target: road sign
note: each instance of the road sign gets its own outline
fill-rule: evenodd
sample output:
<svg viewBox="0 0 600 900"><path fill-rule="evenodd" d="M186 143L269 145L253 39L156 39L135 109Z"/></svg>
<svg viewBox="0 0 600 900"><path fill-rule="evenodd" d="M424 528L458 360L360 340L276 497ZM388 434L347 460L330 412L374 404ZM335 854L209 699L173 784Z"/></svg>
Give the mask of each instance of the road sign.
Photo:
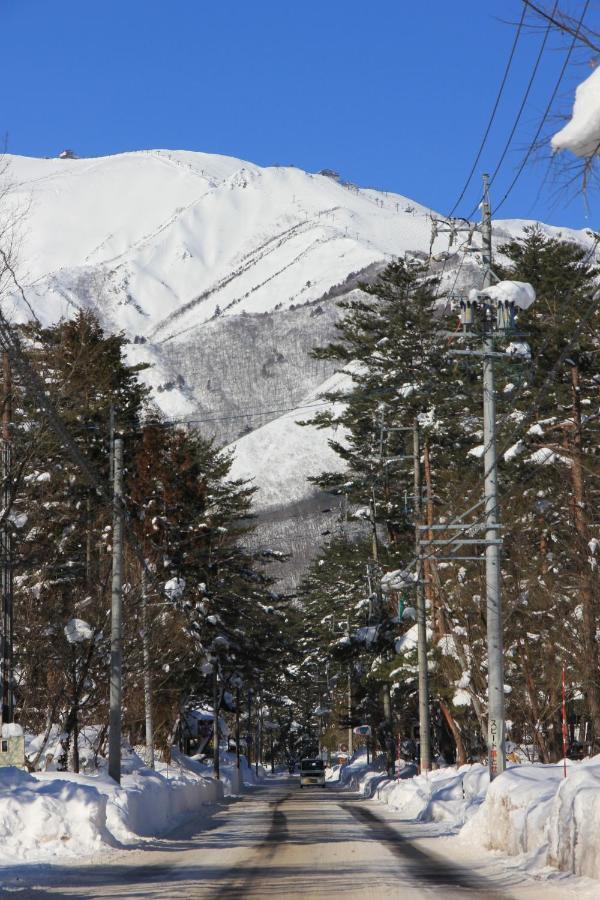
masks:
<svg viewBox="0 0 600 900"><path fill-rule="evenodd" d="M361 725L353 728L353 733L358 735L369 736L371 735L371 727L368 725Z"/></svg>

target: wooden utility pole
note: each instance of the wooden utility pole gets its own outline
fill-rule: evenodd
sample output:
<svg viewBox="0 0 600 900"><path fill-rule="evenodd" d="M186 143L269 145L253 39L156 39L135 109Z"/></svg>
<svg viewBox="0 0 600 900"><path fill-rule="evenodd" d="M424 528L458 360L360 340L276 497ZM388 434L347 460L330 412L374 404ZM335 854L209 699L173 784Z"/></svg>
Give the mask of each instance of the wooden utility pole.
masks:
<svg viewBox="0 0 600 900"><path fill-rule="evenodd" d="M8 351L3 352L3 377L4 383L2 421L2 464L4 520L2 526L2 604L3 608L2 623L2 723L12 723L14 715L13 676L13 587L12 542L10 513L12 502L12 437L11 433L12 415L12 390L11 365Z"/></svg>

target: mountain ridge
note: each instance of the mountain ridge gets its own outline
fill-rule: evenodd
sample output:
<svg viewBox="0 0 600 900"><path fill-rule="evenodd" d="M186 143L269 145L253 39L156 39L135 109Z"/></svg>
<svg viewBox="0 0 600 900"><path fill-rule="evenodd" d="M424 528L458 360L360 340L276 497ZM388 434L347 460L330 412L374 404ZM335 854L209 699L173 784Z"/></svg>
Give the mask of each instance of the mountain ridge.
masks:
<svg viewBox="0 0 600 900"><path fill-rule="evenodd" d="M476 252L460 261L459 247L449 248L446 235L431 236L431 210L402 195L357 187L325 174L309 173L295 167L263 167L232 157L186 151L147 150L90 159L53 159L7 156L8 213L27 211L21 232L20 276L27 300L45 324L67 317L82 308L95 309L105 327L126 333L129 362L151 364L143 375L165 417L195 421L235 452L234 475L255 478L257 511L280 508L319 496L306 477L334 464L326 430L299 429L295 419L304 417L296 404L317 398L327 380L336 377L332 365L311 360L309 349L334 337L338 301L355 289L359 277L372 278L389 260L408 252L433 260L433 271L443 275L444 289L476 285L481 270ZM496 244L521 232L526 219L495 222ZM31 314L16 292L10 310L13 321L26 320ZM587 232L544 226L548 232L588 243Z"/></svg>

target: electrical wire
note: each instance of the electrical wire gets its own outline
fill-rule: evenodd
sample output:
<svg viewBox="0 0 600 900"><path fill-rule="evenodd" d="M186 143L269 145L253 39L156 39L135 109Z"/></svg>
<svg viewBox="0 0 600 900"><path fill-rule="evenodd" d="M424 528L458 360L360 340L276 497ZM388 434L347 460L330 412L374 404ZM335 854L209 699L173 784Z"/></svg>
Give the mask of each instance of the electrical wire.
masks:
<svg viewBox="0 0 600 900"><path fill-rule="evenodd" d="M561 84L569 62L576 45L581 27L583 23L590 4L590 0L586 0L585 4L557 80L549 100L535 134L524 156L514 177L505 193L500 201L494 209L492 214L495 215L504 204L512 192L537 144L538 139L545 124Z"/></svg>
<svg viewBox="0 0 600 900"><path fill-rule="evenodd" d="M460 194L449 214L447 218L451 217L462 200L469 186L484 149L486 143L490 133L508 78L516 50L522 30L527 9L526 3L523 3L521 17L517 27L515 35L509 56L495 101L483 137L467 178Z"/></svg>
<svg viewBox="0 0 600 900"><path fill-rule="evenodd" d="M545 30L543 38L532 72L513 126L504 147L499 160L490 179L490 187L492 186L502 165L513 139L523 113L545 50L546 45L553 25L549 22ZM556 0L552 12L553 17L559 5L559 0Z"/></svg>

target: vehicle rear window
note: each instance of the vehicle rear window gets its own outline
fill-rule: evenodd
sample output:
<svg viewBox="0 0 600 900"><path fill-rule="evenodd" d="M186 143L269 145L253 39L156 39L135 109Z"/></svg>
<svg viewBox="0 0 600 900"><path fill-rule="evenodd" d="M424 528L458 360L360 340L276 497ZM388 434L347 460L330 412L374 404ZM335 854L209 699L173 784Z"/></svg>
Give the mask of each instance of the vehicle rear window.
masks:
<svg viewBox="0 0 600 900"><path fill-rule="evenodd" d="M313 760L303 760L301 763L301 770L309 771L313 770L317 770L322 771L324 767L323 761L318 759Z"/></svg>

